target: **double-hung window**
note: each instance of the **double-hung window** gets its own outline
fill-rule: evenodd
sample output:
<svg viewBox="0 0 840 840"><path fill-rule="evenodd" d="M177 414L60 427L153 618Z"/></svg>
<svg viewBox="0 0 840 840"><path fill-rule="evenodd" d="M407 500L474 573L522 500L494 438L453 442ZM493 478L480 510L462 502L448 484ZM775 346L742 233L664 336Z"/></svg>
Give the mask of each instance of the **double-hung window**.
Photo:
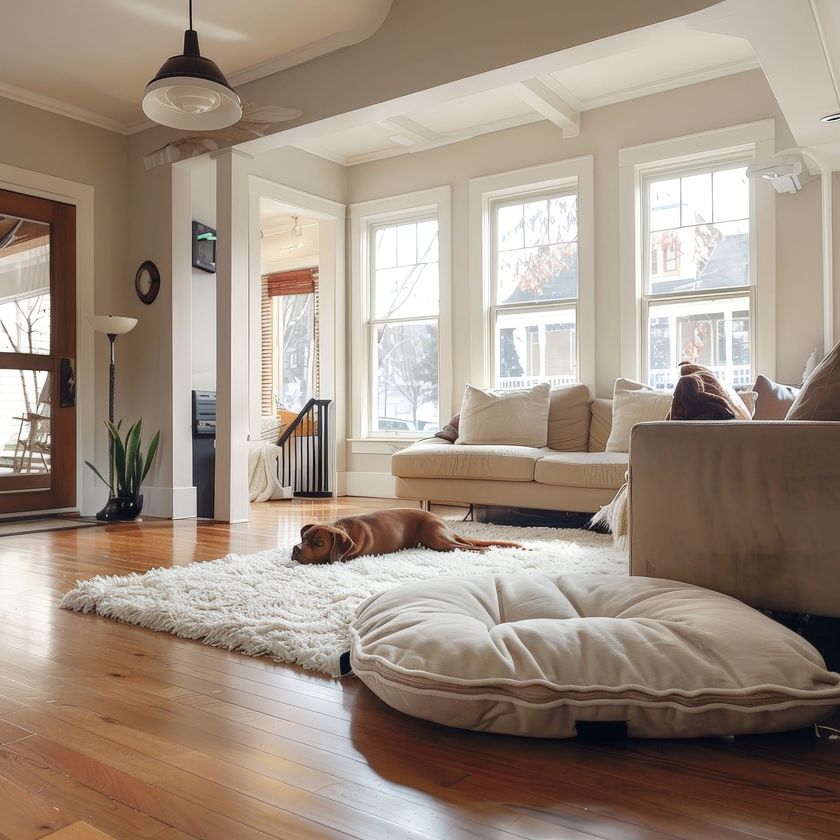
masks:
<svg viewBox="0 0 840 840"><path fill-rule="evenodd" d="M490 204L491 263L489 311L493 386L499 389L523 388L542 382L558 385L579 381L579 358L578 193L574 188L537 192L497 199Z"/></svg>
<svg viewBox="0 0 840 840"><path fill-rule="evenodd" d="M686 168L648 171L642 179L642 222L641 226L642 294L641 300L643 380L658 388L674 387L682 360L701 364L735 387L753 382L755 288L751 241L754 234L754 212L745 160L730 159Z"/></svg>
<svg viewBox="0 0 840 840"><path fill-rule="evenodd" d="M368 377L368 433L403 434L413 436L439 428L440 258L438 216L425 214L370 224L368 228L368 315L366 327Z"/></svg>

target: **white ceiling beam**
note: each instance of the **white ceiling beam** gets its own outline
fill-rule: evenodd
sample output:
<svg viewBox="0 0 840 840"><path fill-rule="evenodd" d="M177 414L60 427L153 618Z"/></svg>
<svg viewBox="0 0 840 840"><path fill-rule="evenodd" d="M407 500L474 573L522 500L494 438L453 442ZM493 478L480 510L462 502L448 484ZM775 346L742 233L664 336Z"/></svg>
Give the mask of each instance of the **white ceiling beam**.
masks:
<svg viewBox="0 0 840 840"><path fill-rule="evenodd" d="M378 121L378 125L387 131L391 140L403 146L410 147L417 145L425 146L437 144L443 139L440 135L417 121L405 116L399 115Z"/></svg>
<svg viewBox="0 0 840 840"><path fill-rule="evenodd" d="M528 106L562 129L563 137L573 137L580 135L580 116L578 111L573 107L551 87L549 82L541 78L534 78L517 83L517 94Z"/></svg>

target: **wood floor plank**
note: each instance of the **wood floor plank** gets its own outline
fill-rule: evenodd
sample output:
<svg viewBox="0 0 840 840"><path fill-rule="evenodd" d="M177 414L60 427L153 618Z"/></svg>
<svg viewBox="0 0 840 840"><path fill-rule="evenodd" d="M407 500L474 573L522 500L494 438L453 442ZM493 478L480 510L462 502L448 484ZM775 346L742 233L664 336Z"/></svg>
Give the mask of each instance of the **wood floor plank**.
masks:
<svg viewBox="0 0 840 840"><path fill-rule="evenodd" d="M52 834L48 835L48 840L114 840L113 835L109 835L95 828L87 823L80 821L59 830Z"/></svg>
<svg viewBox="0 0 840 840"><path fill-rule="evenodd" d="M101 574L123 574L269 548L294 541L302 524L406 503L342 498L254 505L252 521L235 525L147 519L140 523L0 538L0 619L7 630L0 639L0 814L13 803L15 840L52 836L62 840L97 838L160 840L333 837L456 840L814 840L840 836L840 744L797 734L759 738L599 745L519 739L460 732L405 717L382 705L358 680L337 681L265 658L252 658L99 617L57 610L58 600L78 580Z"/></svg>
<svg viewBox="0 0 840 840"><path fill-rule="evenodd" d="M76 822L75 818L36 794L15 784L0 774L0 837L4 840L36 840L54 833L58 829Z"/></svg>

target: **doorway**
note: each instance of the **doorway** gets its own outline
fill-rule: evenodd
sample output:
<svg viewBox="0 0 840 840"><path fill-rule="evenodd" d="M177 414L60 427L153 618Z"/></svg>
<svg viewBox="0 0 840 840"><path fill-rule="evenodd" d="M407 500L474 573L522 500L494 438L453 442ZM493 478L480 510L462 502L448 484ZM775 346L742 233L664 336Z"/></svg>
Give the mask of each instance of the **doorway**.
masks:
<svg viewBox="0 0 840 840"><path fill-rule="evenodd" d="M76 413L75 408L76 310L75 207L67 204L0 189L0 515L74 507L76 503Z"/></svg>

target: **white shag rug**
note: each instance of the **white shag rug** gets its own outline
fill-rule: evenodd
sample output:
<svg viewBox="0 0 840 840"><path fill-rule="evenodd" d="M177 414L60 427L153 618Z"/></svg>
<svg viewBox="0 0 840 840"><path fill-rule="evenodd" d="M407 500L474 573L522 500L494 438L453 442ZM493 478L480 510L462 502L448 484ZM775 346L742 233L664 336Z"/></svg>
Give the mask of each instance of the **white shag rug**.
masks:
<svg viewBox="0 0 840 840"><path fill-rule="evenodd" d="M466 522L453 524L456 531L469 537L518 541L531 550L492 547L483 554L461 551L443 553L419 548L381 556L367 556L343 563L323 565L299 565L290 559L290 545L249 555L230 554L224 558L123 576L100 576L81 582L61 599L60 608L100 615L250 655L264 655L339 677L339 656L349 648L349 626L360 603L376 593L409 582L433 578L483 573L527 572L553 574L574 572L628 574L627 553L614 547L611 536L584 530L500 526Z"/></svg>

